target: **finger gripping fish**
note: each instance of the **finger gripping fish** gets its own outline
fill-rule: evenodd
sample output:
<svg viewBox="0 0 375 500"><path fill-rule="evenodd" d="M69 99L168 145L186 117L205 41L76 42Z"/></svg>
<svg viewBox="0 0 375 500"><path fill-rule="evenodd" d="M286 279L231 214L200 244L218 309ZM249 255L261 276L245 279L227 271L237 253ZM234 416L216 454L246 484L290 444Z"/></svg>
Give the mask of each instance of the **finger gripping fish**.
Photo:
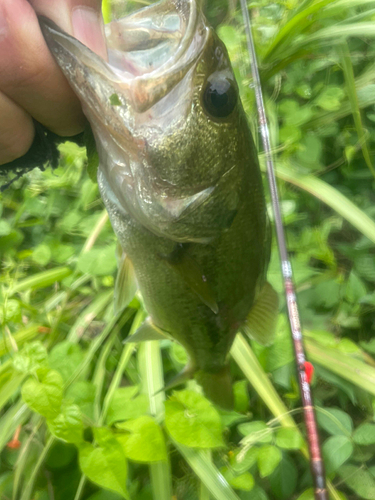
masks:
<svg viewBox="0 0 375 500"><path fill-rule="evenodd" d="M189 355L190 361L185 373L195 376L213 402L228 408L234 403L227 363L227 355L239 327L255 330L258 335L269 329L277 307L277 297L264 279L271 248L261 176L256 153L226 49L206 20L195 0L165 0L105 26L109 60L104 60L45 18L41 18L42 30L53 55L79 98L93 131L99 156L98 181L101 195L122 248L119 272L127 276L132 268L150 318L134 336L134 341L168 336L183 344ZM117 280L123 288L126 280Z"/></svg>

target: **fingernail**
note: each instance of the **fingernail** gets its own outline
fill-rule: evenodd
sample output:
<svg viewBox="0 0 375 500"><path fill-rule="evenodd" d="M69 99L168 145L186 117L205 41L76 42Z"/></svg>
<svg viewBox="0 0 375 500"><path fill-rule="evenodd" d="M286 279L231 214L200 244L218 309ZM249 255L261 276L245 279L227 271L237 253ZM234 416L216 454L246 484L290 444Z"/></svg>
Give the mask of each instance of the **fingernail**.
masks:
<svg viewBox="0 0 375 500"><path fill-rule="evenodd" d="M72 12L73 35L97 54L106 59L107 57L107 52L104 34L104 27L101 14L92 8L80 6L81 7L75 7Z"/></svg>

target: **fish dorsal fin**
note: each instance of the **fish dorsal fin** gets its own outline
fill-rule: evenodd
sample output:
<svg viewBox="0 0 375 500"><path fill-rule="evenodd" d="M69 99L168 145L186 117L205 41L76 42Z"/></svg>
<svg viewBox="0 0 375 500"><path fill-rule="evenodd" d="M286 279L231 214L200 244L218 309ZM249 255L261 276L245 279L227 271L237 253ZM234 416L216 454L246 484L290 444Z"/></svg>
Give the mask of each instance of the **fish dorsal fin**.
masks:
<svg viewBox="0 0 375 500"><path fill-rule="evenodd" d="M163 256L163 258L167 264L177 272L190 289L198 296L203 303L207 306L216 314L218 313L219 309L212 288L198 265L187 253L187 251L189 244L178 244L173 252L167 256Z"/></svg>
<svg viewBox="0 0 375 500"><path fill-rule="evenodd" d="M116 314L128 306L132 299L133 299L137 289L137 285L133 266L129 258L123 250L120 244L118 243L116 251L116 255L118 264L118 271L115 284L114 295L114 306Z"/></svg>
<svg viewBox="0 0 375 500"><path fill-rule="evenodd" d="M271 343L273 339L276 327L278 315L278 308L279 302L278 295L272 286L267 281L262 288L257 299L241 329L247 335L258 342L263 345L267 345Z"/></svg>
<svg viewBox="0 0 375 500"><path fill-rule="evenodd" d="M129 336L123 343L138 343L146 341L173 339L172 338L169 333L165 331L154 325L150 317L148 317L143 323L136 331L134 334Z"/></svg>

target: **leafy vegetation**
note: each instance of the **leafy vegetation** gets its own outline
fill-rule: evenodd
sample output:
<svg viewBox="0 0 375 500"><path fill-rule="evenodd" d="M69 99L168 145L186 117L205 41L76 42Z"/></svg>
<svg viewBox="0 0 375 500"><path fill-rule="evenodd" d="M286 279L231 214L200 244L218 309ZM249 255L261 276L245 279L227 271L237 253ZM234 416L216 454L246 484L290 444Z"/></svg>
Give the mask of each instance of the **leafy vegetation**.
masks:
<svg viewBox="0 0 375 500"><path fill-rule="evenodd" d="M145 317L141 297L137 295L120 317L113 317L113 290L116 270L115 239L94 182L87 176L85 152L70 142L61 146L61 162L57 171L33 171L8 189L1 200L0 249L2 264L0 299L0 423L0 497L6 499L34 500L171 499L265 500L314 499L289 331L283 303L274 341L265 347L238 334L231 352L236 411L222 412L203 397L197 384L191 380L183 390L165 392L164 387L187 362L184 349L168 340L141 345L123 344L121 340L136 330ZM285 219L305 333L306 354L315 367L313 389L331 496L334 500L375 499L375 339L375 211L373 151L375 143L374 0L261 1L251 5L258 52ZM228 47L256 140L257 127L242 20L234 0L205 1L207 14ZM277 248L274 244L268 278L282 296ZM145 2L119 2L103 2L107 18Z"/></svg>

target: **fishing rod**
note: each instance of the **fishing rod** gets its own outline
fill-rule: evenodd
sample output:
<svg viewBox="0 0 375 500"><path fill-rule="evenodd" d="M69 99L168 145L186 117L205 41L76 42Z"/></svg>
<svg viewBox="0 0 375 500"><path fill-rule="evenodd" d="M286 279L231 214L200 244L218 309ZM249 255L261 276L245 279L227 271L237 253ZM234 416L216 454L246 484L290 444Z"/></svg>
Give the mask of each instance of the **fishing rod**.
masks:
<svg viewBox="0 0 375 500"><path fill-rule="evenodd" d="M296 360L299 384L306 428L310 458L310 464L314 487L314 495L316 500L329 500L326 484L325 472L319 440L316 418L311 391L310 382L306 372L306 360L302 338L301 327L293 278L293 273L288 253L284 229L281 214L279 198L276 181L274 164L271 151L270 136L266 115L252 31L251 19L245 0L240 0L244 21L252 75L255 92L260 130L266 161L266 165L275 223L278 245L281 262L281 267L286 299L288 315L292 336Z"/></svg>

